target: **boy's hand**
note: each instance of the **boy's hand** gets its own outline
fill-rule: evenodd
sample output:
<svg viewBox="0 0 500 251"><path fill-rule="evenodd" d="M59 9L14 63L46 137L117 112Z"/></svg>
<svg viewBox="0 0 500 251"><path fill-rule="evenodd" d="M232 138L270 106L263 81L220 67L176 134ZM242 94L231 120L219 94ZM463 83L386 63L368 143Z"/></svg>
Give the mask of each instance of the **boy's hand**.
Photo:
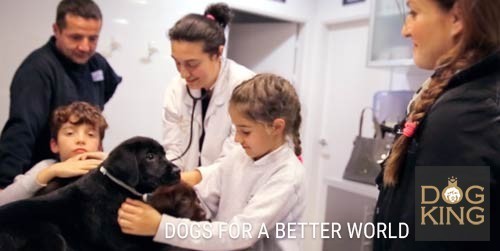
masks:
<svg viewBox="0 0 500 251"><path fill-rule="evenodd" d="M64 178L68 178L83 175L87 173L91 170L96 168L103 160L91 159L83 159L85 160L69 161L69 160L55 164L49 168L53 168L54 177Z"/></svg>
<svg viewBox="0 0 500 251"><path fill-rule="evenodd" d="M107 154L102 152L87 152L74 156L66 161L57 163L41 171L37 176L37 182L42 185L46 184L54 178L56 177L63 178L67 178L79 176L83 175L96 168L107 156Z"/></svg>
<svg viewBox="0 0 500 251"><path fill-rule="evenodd" d="M68 161L73 161L90 159L94 159L103 161L108 157L108 153L102 152L86 152L74 156L69 159L65 160Z"/></svg>

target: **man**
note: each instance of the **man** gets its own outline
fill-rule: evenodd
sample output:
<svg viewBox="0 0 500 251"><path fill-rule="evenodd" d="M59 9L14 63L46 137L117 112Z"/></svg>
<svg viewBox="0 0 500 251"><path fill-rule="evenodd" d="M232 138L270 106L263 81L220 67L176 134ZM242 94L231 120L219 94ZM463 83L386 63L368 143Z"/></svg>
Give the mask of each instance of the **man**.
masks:
<svg viewBox="0 0 500 251"><path fill-rule="evenodd" d="M10 90L10 114L0 137L0 189L10 184L15 176L28 170L35 164L41 160L54 157L50 150L50 140L49 123L50 115L55 108L62 105L66 105L74 101L86 101L103 109L104 105L112 96L121 79L102 56L95 52L102 23L102 17L99 7L91 0L63 0L58 4L56 22L53 26L54 36L42 47L31 53L23 62L14 75Z"/></svg>

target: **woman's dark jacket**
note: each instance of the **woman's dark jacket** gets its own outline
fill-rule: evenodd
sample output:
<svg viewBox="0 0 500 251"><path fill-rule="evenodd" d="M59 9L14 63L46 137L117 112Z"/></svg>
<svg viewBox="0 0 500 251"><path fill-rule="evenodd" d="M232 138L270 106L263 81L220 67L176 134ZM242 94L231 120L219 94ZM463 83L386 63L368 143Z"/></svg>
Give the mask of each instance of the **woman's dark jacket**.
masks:
<svg viewBox="0 0 500 251"><path fill-rule="evenodd" d="M374 239L374 250L500 250L500 224L499 219L500 215L498 185L500 178L500 53L494 53L476 64L456 74L451 80L445 91L435 102L420 125L408 149L404 165L397 186L387 188L382 185L382 174L377 180L380 190L375 213L374 222L392 223L393 233L397 232L398 222L404 222L408 224L410 233L406 239L396 239L382 238ZM415 170L423 166L432 166L437 169L441 166L470 166L469 175L474 175L474 166L488 166L490 170L490 216L490 242L445 241L415 241Z"/></svg>

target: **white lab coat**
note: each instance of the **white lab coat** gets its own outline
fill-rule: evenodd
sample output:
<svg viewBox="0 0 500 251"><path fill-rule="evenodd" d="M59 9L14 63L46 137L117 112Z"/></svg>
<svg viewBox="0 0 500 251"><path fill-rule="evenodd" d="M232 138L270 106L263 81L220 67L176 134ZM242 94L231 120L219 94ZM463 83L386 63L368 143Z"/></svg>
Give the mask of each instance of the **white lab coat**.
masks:
<svg viewBox="0 0 500 251"><path fill-rule="evenodd" d="M196 250L235 250L270 251L296 251L303 250L301 246L303 233L298 224L302 222L304 211L306 207L306 189L305 170L289 144L285 144L256 161L250 158L241 147L236 148L220 165L209 171L200 170L203 178L201 182L194 187L211 222L207 221L197 222L182 218L177 218L164 214L153 241ZM279 237L275 228L279 224L284 227ZM263 225L267 228L269 236L260 233ZM249 230L249 235L242 235L243 228ZM224 230L234 225L232 233ZM185 229L194 230L187 233ZM202 233L200 238L195 237Z"/></svg>
<svg viewBox="0 0 500 251"><path fill-rule="evenodd" d="M253 72L229 59L222 58L220 71L217 79L215 83L211 99L205 115L205 136L203 146L201 153L201 166L209 166L217 164L236 144L234 141L234 131L228 112L228 103L231 95L234 88L245 80L254 76ZM180 156L187 146L190 138L190 132L191 116L193 101L187 92L185 80L177 75L168 86L165 92L163 110L163 139L162 143L165 149L167 159L171 160ZM185 156L174 162L184 171L192 170L198 167L200 155L199 148L199 139L202 133L201 108L201 101L197 101L194 114L193 131L191 146ZM198 90L191 90L193 97L200 97L202 91Z"/></svg>

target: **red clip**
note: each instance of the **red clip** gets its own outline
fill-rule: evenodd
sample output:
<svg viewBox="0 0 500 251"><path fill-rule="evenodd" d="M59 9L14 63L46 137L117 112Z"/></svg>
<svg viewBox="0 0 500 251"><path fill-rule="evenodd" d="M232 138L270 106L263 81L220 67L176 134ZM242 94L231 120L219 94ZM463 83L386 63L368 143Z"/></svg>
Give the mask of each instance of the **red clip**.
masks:
<svg viewBox="0 0 500 251"><path fill-rule="evenodd" d="M413 122L406 122L404 126L403 133L406 137L411 138L414 134L417 127L417 122L411 121Z"/></svg>
<svg viewBox="0 0 500 251"><path fill-rule="evenodd" d="M302 164L303 164L303 160L302 155L298 155L297 157Z"/></svg>

